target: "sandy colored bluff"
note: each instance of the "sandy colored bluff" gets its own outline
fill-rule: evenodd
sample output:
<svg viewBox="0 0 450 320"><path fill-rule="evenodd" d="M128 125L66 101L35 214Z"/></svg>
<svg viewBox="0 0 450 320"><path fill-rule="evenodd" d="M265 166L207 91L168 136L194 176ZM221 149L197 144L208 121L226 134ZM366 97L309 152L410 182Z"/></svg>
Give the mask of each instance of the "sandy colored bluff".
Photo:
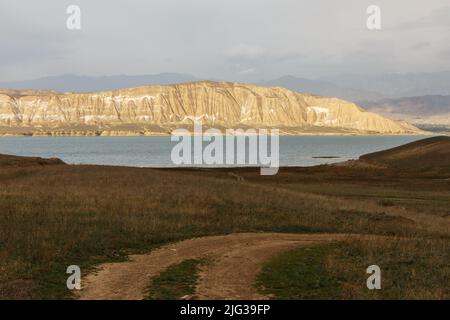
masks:
<svg viewBox="0 0 450 320"><path fill-rule="evenodd" d="M203 81L175 85L157 86L146 86L121 90L92 93L58 93L50 91L0 91L0 134L56 135L138 135L169 134L173 129L182 127L191 128L193 118L201 119L204 126L218 128L279 128L281 134L419 134L424 132L409 124L385 118L377 114L369 112L354 104L343 100L298 93L279 87L262 87L235 83Z"/></svg>

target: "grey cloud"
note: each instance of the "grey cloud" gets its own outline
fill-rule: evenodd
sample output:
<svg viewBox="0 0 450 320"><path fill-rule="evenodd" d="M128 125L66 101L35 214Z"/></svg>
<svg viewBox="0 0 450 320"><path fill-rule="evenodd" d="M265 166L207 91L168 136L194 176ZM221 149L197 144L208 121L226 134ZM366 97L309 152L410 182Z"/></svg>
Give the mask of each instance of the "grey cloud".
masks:
<svg viewBox="0 0 450 320"><path fill-rule="evenodd" d="M431 46L431 43L427 41L419 41L421 42L414 43L410 48L414 50L418 50L426 48Z"/></svg>
<svg viewBox="0 0 450 320"><path fill-rule="evenodd" d="M228 61L252 61L264 58L266 51L265 49L259 46L246 44L238 44L228 49L227 54L226 52L226 57Z"/></svg>
<svg viewBox="0 0 450 320"><path fill-rule="evenodd" d="M444 7L433 10L430 14L398 24L392 29L403 30L415 30L420 29L439 28L443 28L447 29L450 28L450 7Z"/></svg>
<svg viewBox="0 0 450 320"><path fill-rule="evenodd" d="M287 0L135 0L131 1L83 0L74 1L82 8L82 31L70 32L65 28L66 8L73 0L2 0L0 4L0 29L7 31L0 33L0 81L7 81L70 73L95 76L125 74L134 75L167 72L190 73L202 78L258 80L274 78L287 74L305 77L316 77L342 72L372 73L381 70L392 71L403 70L417 72L432 68L450 69L438 54L450 49L443 41L450 25L448 0L395 0L377 0L383 11L393 21L401 17L403 22L375 33L368 32L365 26L366 8L373 1L365 0L337 1L333 0L311 1ZM417 64L419 50L428 54ZM404 17L404 7L409 8L410 15ZM425 9L432 13L427 16Z"/></svg>

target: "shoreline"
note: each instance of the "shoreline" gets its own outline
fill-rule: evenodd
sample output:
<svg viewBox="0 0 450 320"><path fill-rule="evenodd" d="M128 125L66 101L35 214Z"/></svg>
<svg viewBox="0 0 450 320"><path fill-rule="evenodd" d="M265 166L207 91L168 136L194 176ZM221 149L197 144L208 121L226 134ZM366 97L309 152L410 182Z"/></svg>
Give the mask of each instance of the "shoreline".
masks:
<svg viewBox="0 0 450 320"><path fill-rule="evenodd" d="M91 133L83 134L15 134L9 133L1 134L0 132L0 138L21 137L29 138L38 137L58 138L63 137L85 137L89 138L94 137L108 138L115 137L121 138L128 137L171 137L171 134L160 134L156 133L146 134L98 134ZM443 133L424 132L406 133L337 133L280 133L278 137L296 137L319 136L343 136L341 137L356 136L366 137L375 136L426 136L447 135ZM222 134L216 135L206 134L202 134L202 136L231 136L228 134ZM256 134L254 135L251 134L247 135L230 135L235 137L244 136L260 136L260 134ZM191 132L189 136L198 136ZM181 135L173 135L177 137Z"/></svg>

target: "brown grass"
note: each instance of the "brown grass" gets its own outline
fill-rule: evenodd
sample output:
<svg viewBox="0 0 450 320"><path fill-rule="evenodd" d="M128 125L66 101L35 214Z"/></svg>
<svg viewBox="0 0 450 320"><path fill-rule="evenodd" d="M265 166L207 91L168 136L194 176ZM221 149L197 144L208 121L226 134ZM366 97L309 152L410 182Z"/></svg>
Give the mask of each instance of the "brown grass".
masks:
<svg viewBox="0 0 450 320"><path fill-rule="evenodd" d="M435 181L427 177L397 176L395 172L385 171L373 175L373 171L348 168L283 169L277 177L261 177L254 169L222 170L161 170L115 167L53 165L21 167L0 165L0 298L61 298L71 296L65 287L66 267L72 264L80 265L84 273L97 263L124 259L129 252L143 252L167 242L198 236L245 231L366 233L434 240L440 238L449 239L449 220L441 212L445 206L450 207L450 191L448 181ZM402 196L402 204L385 205L379 201L391 200L385 189L387 183L390 193L421 197L431 204L439 197L438 206L417 207L409 196ZM230 175L230 171L245 178L241 181ZM339 194L345 184L345 195Z"/></svg>

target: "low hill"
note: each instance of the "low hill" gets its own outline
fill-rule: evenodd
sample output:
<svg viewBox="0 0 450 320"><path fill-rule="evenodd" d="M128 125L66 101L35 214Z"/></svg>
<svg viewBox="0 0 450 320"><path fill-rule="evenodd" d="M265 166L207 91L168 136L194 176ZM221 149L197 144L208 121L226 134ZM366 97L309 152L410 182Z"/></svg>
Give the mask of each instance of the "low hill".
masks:
<svg viewBox="0 0 450 320"><path fill-rule="evenodd" d="M361 156L360 160L365 162L374 163L400 169L420 171L429 171L450 172L450 136L438 136L417 141L391 149Z"/></svg>
<svg viewBox="0 0 450 320"><path fill-rule="evenodd" d="M0 154L0 167L7 166L20 167L37 166L58 165L65 164L61 159L55 158L46 159L37 157L24 157L8 155L4 155Z"/></svg>

